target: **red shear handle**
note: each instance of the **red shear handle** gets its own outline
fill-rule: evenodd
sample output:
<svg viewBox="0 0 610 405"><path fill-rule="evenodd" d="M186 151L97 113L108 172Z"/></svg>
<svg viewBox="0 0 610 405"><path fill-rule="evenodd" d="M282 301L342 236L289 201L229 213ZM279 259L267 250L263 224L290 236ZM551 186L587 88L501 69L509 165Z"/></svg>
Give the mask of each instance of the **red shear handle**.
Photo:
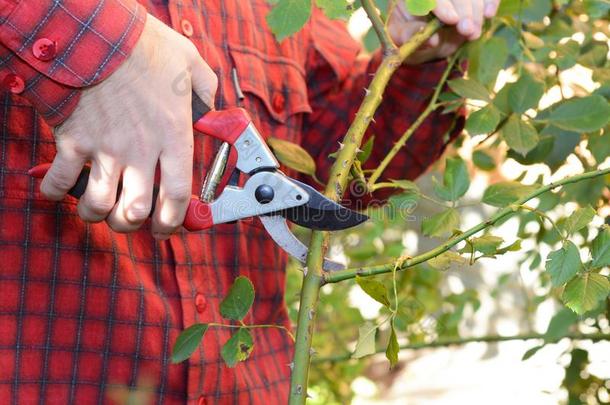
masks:
<svg viewBox="0 0 610 405"><path fill-rule="evenodd" d="M212 136L220 140L233 145L236 141L246 129L251 122L249 114L243 108L231 108L231 109L219 111L209 111L194 123L194 129L207 135Z"/></svg>
<svg viewBox="0 0 610 405"><path fill-rule="evenodd" d="M210 228L214 225L212 213L210 205L199 200L197 196L192 196L183 225L186 230L191 231L198 231Z"/></svg>

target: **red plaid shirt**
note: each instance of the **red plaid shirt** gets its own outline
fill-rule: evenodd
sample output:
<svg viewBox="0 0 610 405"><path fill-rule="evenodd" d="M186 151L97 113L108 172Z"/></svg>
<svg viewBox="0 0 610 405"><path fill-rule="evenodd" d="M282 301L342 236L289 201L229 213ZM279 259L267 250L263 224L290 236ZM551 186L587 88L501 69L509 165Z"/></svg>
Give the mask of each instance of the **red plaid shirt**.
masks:
<svg viewBox="0 0 610 405"><path fill-rule="evenodd" d="M246 323L290 325L283 301L286 257L255 220L217 226L212 230L196 233L183 232L164 242L154 242L147 228L130 235L113 233L104 223L89 225L78 219L73 198L61 203L48 202L38 193L39 183L25 173L35 164L52 161L55 152L51 127L66 118L76 105L80 89L105 79L126 58L142 30L146 10L191 39L220 78L216 108L244 105L263 134L301 143L317 160L320 174L326 173L331 162L327 155L336 149L380 60L379 54L370 60L357 59L359 49L340 22L330 22L316 10L304 30L278 45L264 22L269 7L266 1L143 0L140 6L132 0L0 0L0 78L5 90L0 96L0 251L0 403L108 404L108 391L118 385L136 387L141 376L152 384L155 403L283 403L287 397L292 345L285 333L272 329L254 329L255 348L250 359L231 369L224 366L219 351L230 335L228 330L214 328L207 332L204 343L188 362L172 366L169 361L170 349L181 331L195 322L223 322L217 307L237 275L249 276L256 288L256 300ZM445 65L441 62L421 67L403 67L393 80L370 132L378 134L371 164L385 155L395 139L421 113ZM452 118L436 114L427 120L386 173L389 178L414 178L441 155ZM202 169L208 166L218 145L209 138L195 134L194 191L201 182ZM234 68L243 97L231 79Z"/></svg>

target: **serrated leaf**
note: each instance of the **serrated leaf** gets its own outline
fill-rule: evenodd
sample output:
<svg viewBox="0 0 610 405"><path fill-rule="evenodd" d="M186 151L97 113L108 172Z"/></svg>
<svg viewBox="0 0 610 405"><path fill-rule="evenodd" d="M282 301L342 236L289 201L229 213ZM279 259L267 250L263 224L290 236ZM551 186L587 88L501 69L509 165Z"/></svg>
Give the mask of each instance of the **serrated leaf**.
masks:
<svg viewBox="0 0 610 405"><path fill-rule="evenodd" d="M579 132L591 132L596 131L604 127L610 121L610 106L606 100L601 96L595 95L582 98L574 98L566 101L553 110L548 117L548 121L559 128Z"/></svg>
<svg viewBox="0 0 610 405"><path fill-rule="evenodd" d="M567 285L562 296L562 299L565 305L576 313L580 315L595 308L601 300L606 298L610 292L610 283L606 277L600 274L588 272L574 278Z"/></svg>
<svg viewBox="0 0 610 405"><path fill-rule="evenodd" d="M602 134L593 134L589 136L587 148L592 153L595 158L596 162L599 164L603 163L610 155L610 132L606 132Z"/></svg>
<svg viewBox="0 0 610 405"><path fill-rule="evenodd" d="M446 166L443 178L443 184L440 185L435 182L434 190L440 198L446 201L456 201L466 193L470 185L469 173L465 163L461 158L448 158L446 162Z"/></svg>
<svg viewBox="0 0 610 405"><path fill-rule="evenodd" d="M407 10L411 15L416 16L424 16L430 13L436 6L436 0L404 0L406 5Z"/></svg>
<svg viewBox="0 0 610 405"><path fill-rule="evenodd" d="M545 341L550 342L555 342L567 335L569 331L571 326L579 320L578 316L572 311L566 308L562 308L558 313L556 313L550 321L545 334Z"/></svg>
<svg viewBox="0 0 610 405"><path fill-rule="evenodd" d="M390 323L391 329L390 336L386 350L385 354L390 363L390 368L393 368L397 364L398 360L398 354L400 349L397 338L393 322Z"/></svg>
<svg viewBox="0 0 610 405"><path fill-rule="evenodd" d="M586 226L591 223L591 222L595 216L596 212L590 205L575 211L572 215L568 216L562 227L568 234L572 234L578 231Z"/></svg>
<svg viewBox="0 0 610 405"><path fill-rule="evenodd" d="M591 250L591 254L593 259L591 263L592 268L598 268L606 266L610 266L610 227L606 226L600 230L598 236L594 240L592 244Z"/></svg>
<svg viewBox="0 0 610 405"><path fill-rule="evenodd" d="M488 154L482 151L477 150L473 153L472 157L474 165L480 169L486 171L491 171L496 168L496 164L493 158Z"/></svg>
<svg viewBox="0 0 610 405"><path fill-rule="evenodd" d="M525 197L537 189L537 186L526 185L512 181L502 182L491 185L485 190L483 198L483 203L497 207L502 208L516 201Z"/></svg>
<svg viewBox="0 0 610 405"><path fill-rule="evenodd" d="M536 80L530 74L523 74L518 81L509 85L508 101L512 111L518 114L523 114L528 110L537 106L544 93L544 84Z"/></svg>
<svg viewBox="0 0 610 405"><path fill-rule="evenodd" d="M465 129L472 136L487 134L494 132L501 120L501 115L499 110L492 104L489 104L481 109L470 114L466 122Z"/></svg>
<svg viewBox="0 0 610 405"><path fill-rule="evenodd" d="M367 322L367 323L359 327L359 335L355 350L353 354L352 353L352 358L357 359L376 353L375 342L375 337L377 329L377 326Z"/></svg>
<svg viewBox="0 0 610 405"><path fill-rule="evenodd" d="M492 255L496 254L499 247L503 242L503 239L499 237L491 235L484 235L484 236L472 239L472 243L474 250L482 253L485 255Z"/></svg>
<svg viewBox="0 0 610 405"><path fill-rule="evenodd" d="M266 18L267 23L275 36L278 42L280 42L287 37L299 31L305 24L308 20L311 14L311 0L278 0L277 3Z"/></svg>
<svg viewBox="0 0 610 405"><path fill-rule="evenodd" d="M522 155L526 155L530 151L535 148L539 141L539 136L533 125L527 121L523 121L518 115L511 115L511 116L501 130L501 134L509 147Z"/></svg>
<svg viewBox="0 0 610 405"><path fill-rule="evenodd" d="M461 78L448 81L448 85L455 93L464 98L476 100L491 101L490 93L483 85L471 79L466 79Z"/></svg>
<svg viewBox="0 0 610 405"><path fill-rule="evenodd" d="M388 296L388 291L385 285L380 282L375 280L371 278L364 278L356 275L356 280L357 284L361 287L364 292L372 298L383 305L389 308L390 306L390 302Z"/></svg>
<svg viewBox="0 0 610 405"><path fill-rule="evenodd" d="M340 19L347 20L351 16L353 9L350 3L345 0L316 0L316 4L323 12L329 19Z"/></svg>
<svg viewBox="0 0 610 405"><path fill-rule="evenodd" d="M414 182L407 180L391 180L391 182L401 188L405 193L409 193L419 194L420 190L418 186Z"/></svg>
<svg viewBox="0 0 610 405"><path fill-rule="evenodd" d="M252 282L246 277L240 276L236 278L227 295L220 304L220 313L225 319L236 320L242 320L250 309L254 301L255 292Z"/></svg>
<svg viewBox="0 0 610 405"><path fill-rule="evenodd" d="M226 365L231 368L235 367L238 362L245 361L250 355L254 346L253 340L250 331L246 328L239 328L227 342L223 346L221 350L221 355Z"/></svg>
<svg viewBox="0 0 610 405"><path fill-rule="evenodd" d="M552 284L556 287L562 285L567 282L578 273L582 266L578 248L570 241L566 241L560 249L552 252L549 254L545 265L546 271L550 273Z"/></svg>
<svg viewBox="0 0 610 405"><path fill-rule="evenodd" d="M171 360L174 365L188 359L200 344L208 328L208 324L194 324L181 333L175 343L172 351Z"/></svg>
<svg viewBox="0 0 610 405"><path fill-rule="evenodd" d="M312 176L315 176L316 168L315 161L307 151L299 145L294 143L276 138L269 138L267 141L268 145L272 148L275 155L279 161L287 167L297 171L298 172Z"/></svg>
<svg viewBox="0 0 610 405"><path fill-rule="evenodd" d="M422 221L422 231L424 235L429 236L441 237L446 234L452 233L454 229L459 227L460 220L458 210L451 208Z"/></svg>

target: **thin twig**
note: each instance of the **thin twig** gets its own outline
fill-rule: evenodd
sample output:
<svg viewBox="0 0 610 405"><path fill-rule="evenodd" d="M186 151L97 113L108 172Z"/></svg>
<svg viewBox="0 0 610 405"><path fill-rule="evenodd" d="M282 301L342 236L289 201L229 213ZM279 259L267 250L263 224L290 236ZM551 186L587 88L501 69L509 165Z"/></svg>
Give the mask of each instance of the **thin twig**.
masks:
<svg viewBox="0 0 610 405"><path fill-rule="evenodd" d="M387 29L386 24L382 21L381 17L372 0L361 0L361 4L373 26L382 46L383 54L385 56L396 54L398 49L391 38Z"/></svg>
<svg viewBox="0 0 610 405"><path fill-rule="evenodd" d="M502 219L516 212L527 202L547 192L559 187L603 176L610 173L610 168L589 172L579 175L568 177L540 188L525 197L502 209L486 221L477 225L463 233L460 234L434 249L405 261L399 266L399 270L403 270L425 262L447 251L459 243L469 238L479 232L493 225ZM324 281L327 283L335 283L360 276L371 276L381 274L386 274L392 272L396 262L393 262L374 266L359 268L353 268L324 274Z"/></svg>
<svg viewBox="0 0 610 405"><path fill-rule="evenodd" d="M545 339L548 337L543 334L523 334L525 335L505 336L488 336L465 338L445 339L441 339L437 341L425 343L418 343L401 345L399 350L418 350L430 348L446 347L471 343L493 343L509 341L524 340ZM610 340L610 334L599 333L589 334L573 333L575 334L569 334L564 337L573 340L591 340L595 342L600 341ZM345 353L333 356L316 358L311 362L315 364L326 363L334 363L352 360L352 353ZM386 348L378 348L374 354L385 352Z"/></svg>

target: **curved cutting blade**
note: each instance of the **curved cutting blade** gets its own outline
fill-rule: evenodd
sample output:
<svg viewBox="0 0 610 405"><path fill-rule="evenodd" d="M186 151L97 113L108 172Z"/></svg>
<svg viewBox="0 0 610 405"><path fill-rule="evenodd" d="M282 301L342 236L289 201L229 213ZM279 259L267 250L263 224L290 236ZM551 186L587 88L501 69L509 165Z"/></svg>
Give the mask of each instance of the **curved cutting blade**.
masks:
<svg viewBox="0 0 610 405"><path fill-rule="evenodd" d="M308 253L308 249L290 230L286 222L286 219L278 215L265 215L259 217L267 232L280 247L290 255L303 264L305 264ZM326 271L335 271L346 268L341 264L324 257L323 268Z"/></svg>
<svg viewBox="0 0 610 405"><path fill-rule="evenodd" d="M342 206L324 196L312 187L296 180L290 179L293 182L306 191L310 197L308 203L300 206L281 211L280 214L290 221L297 224L310 229L328 231L333 231L347 229L358 225L368 220L368 216Z"/></svg>

